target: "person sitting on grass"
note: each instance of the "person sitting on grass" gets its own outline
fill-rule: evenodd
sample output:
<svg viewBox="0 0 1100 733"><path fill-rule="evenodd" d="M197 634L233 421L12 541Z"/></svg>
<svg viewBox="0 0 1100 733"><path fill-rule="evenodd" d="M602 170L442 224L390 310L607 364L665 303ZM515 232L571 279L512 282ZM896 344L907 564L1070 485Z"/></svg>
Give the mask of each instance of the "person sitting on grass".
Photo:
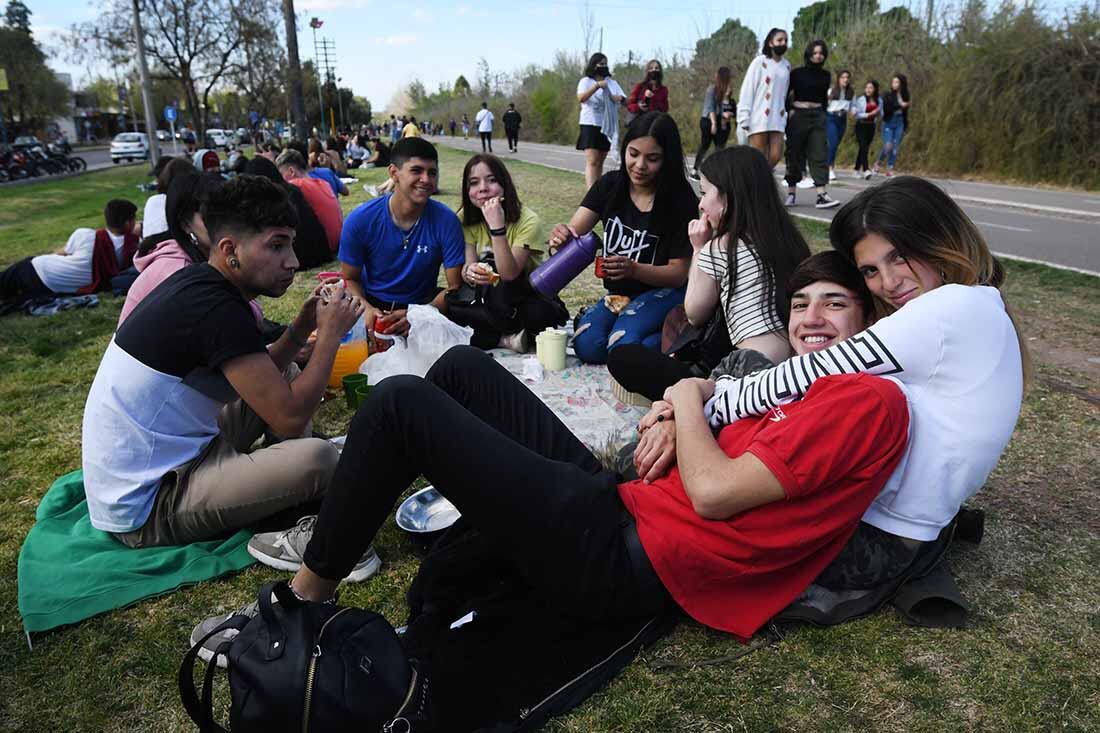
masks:
<svg viewBox="0 0 1100 733"><path fill-rule="evenodd" d="M111 199L105 206L103 212L105 226L99 229L79 228L71 234L65 246L54 253L29 257L19 261L0 272L0 300L7 306L38 298L49 298L65 295L94 293L107 288L112 277L130 267L139 243L139 235L136 230L136 204L125 199Z"/></svg>
<svg viewBox="0 0 1100 733"><path fill-rule="evenodd" d="M470 346L452 347L422 378L405 375L382 380L353 418L342 455L311 532L296 535L293 562L282 558L279 567L298 566L290 588L304 600L332 603L338 585L392 513L394 504L417 476L424 476L514 565L540 602L562 614L595 621L652 617L675 605L702 624L745 640L797 597L839 553L903 456L909 424L905 395L892 380L868 375L845 375L822 380L801 402L731 426L714 437L702 409L714 383L703 379L681 380L665 396L675 412L677 465L660 479L624 482L604 467L535 394L488 355ZM226 619L225 614L201 621L192 632L193 643ZM226 637L216 633L199 653L209 660ZM493 460L471 460L470 446ZM271 536L259 535L252 542L272 546ZM255 603L241 611L255 614Z"/></svg>
<svg viewBox="0 0 1100 733"><path fill-rule="evenodd" d="M558 223L550 233L550 250L562 246L569 238L589 233L602 219L604 232L603 278L608 294L628 303L612 308L603 297L578 318L574 344L577 357L587 363L606 363L609 350L636 342L653 349L659 349L662 324L668 312L683 302L692 255L687 225L698 214L698 201L685 175L680 134L673 118L663 112L648 112L636 118L628 128L622 144L622 168L602 175L589 190L568 225Z"/></svg>
<svg viewBox="0 0 1100 733"><path fill-rule="evenodd" d="M298 151L288 148L278 155L276 165L284 180L300 189L307 202L323 225L330 251L335 252L338 248L343 227L343 214L339 201L326 182L307 176L306 162Z"/></svg>
<svg viewBox="0 0 1100 733"><path fill-rule="evenodd" d="M293 282L297 261L292 247L297 215L285 191L263 177L241 175L211 193L201 206L201 216L212 243L208 262L182 268L152 291L123 323L109 343L87 397L83 420L82 463L91 524L133 548L185 544L219 537L317 500L326 488L338 458L337 448L327 441L311 437L311 421L325 389L340 339L363 313L362 300L318 286L305 301L293 323L277 341L267 348L248 301L258 296L281 297ZM314 328L318 333L312 357L302 372L290 361ZM363 577L379 565L372 554L355 571ZM266 433L274 444L253 450L252 445Z"/></svg>
<svg viewBox="0 0 1100 733"><path fill-rule="evenodd" d="M393 192L362 204L349 215L343 228L338 255L349 292L365 299L368 329L377 323L386 333L403 334L408 331L407 310L409 304L430 304L445 313L444 289L437 286L440 264L445 268L447 290L461 286L461 269L465 262L465 245L459 219L447 206L430 198L437 189L439 172L437 151L431 143L421 138L403 138L393 145L389 176L394 185Z"/></svg>

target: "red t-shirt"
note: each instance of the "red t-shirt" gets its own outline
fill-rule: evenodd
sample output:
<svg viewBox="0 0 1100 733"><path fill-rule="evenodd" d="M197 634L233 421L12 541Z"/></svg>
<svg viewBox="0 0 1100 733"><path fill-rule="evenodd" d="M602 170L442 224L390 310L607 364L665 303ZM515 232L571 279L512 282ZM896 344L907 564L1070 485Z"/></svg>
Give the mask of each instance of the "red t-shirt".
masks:
<svg viewBox="0 0 1100 733"><path fill-rule="evenodd" d="M318 217L325 231L329 247L332 252L337 252L339 245L343 223L342 211L339 202L330 185L325 181L307 177L303 177L289 181L301 190L305 198Z"/></svg>
<svg viewBox="0 0 1100 733"><path fill-rule="evenodd" d="M723 428L717 443L730 458L749 452L763 462L783 487L787 498L748 510L725 520L705 520L695 512L685 492L677 468L648 485L638 480L618 486L627 510L635 517L639 538L659 578L680 607L699 622L745 639L796 598L839 553L903 455L908 434L909 414L905 396L893 381L864 374L829 376L816 381L801 401L773 409L763 417L744 419Z"/></svg>

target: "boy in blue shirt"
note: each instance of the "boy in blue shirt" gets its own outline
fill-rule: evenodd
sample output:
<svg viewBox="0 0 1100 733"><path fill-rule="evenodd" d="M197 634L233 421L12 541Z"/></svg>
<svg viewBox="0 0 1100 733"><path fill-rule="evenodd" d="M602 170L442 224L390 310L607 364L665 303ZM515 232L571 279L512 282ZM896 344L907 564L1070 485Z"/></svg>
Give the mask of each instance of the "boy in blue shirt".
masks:
<svg viewBox="0 0 1100 733"><path fill-rule="evenodd" d="M459 219L447 206L431 199L438 184L438 155L433 145L422 138L403 138L393 145L388 171L394 186L393 193L372 200L358 207L345 219L338 254L348 291L367 301L366 322L370 327L380 315L378 325L385 333L404 334L409 330L405 312L409 304L431 304L445 314L444 289L437 286L439 267L443 264L448 290L461 286L461 269L465 261L465 244Z"/></svg>

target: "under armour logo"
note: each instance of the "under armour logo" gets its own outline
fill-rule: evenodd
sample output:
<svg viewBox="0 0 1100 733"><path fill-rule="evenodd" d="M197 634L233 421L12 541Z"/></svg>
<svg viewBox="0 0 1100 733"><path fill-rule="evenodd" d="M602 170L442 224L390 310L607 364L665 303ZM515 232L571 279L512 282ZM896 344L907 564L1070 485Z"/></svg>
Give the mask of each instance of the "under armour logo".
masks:
<svg viewBox="0 0 1100 733"><path fill-rule="evenodd" d="M768 419L772 422L779 422L787 417L781 407L778 406L773 409L772 413Z"/></svg>
<svg viewBox="0 0 1100 733"><path fill-rule="evenodd" d="M429 247L426 245L416 245L416 254L427 254L429 251Z"/></svg>

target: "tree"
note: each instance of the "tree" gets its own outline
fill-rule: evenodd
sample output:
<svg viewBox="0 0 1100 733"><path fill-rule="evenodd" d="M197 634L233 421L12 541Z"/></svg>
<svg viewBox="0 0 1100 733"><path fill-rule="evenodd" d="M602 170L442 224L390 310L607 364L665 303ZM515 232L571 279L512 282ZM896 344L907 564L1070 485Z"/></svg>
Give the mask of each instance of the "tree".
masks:
<svg viewBox="0 0 1100 733"><path fill-rule="evenodd" d="M292 0L282 0L282 9L284 20L288 61L287 71L289 106L295 134L299 139L305 139L307 135L307 128L305 110L302 71L298 52L296 19Z"/></svg>
<svg viewBox="0 0 1100 733"><path fill-rule="evenodd" d="M470 84L464 75L460 75L455 81L453 89L454 96L467 96L471 93L471 88Z"/></svg>
<svg viewBox="0 0 1100 733"><path fill-rule="evenodd" d="M243 95L242 103L249 107L249 111L256 111L263 117L275 116L286 109L286 79L287 58L277 31L279 11L273 2L254 3L254 10L241 21L249 26L241 29L242 41L241 52L227 75L228 79Z"/></svg>
<svg viewBox="0 0 1100 733"><path fill-rule="evenodd" d="M723 65L731 69L732 84L736 95L738 81L753 58L759 53L760 43L755 33L736 19L729 18L713 34L696 42L694 55L690 63L692 88L702 90L712 83L717 69Z"/></svg>
<svg viewBox="0 0 1100 733"><path fill-rule="evenodd" d="M53 117L65 113L71 101L71 93L47 65L45 55L33 37L30 25L30 11L19 0L12 0L7 6L4 18L4 26L0 28L0 67L6 70L11 89L3 106L7 116L7 128L13 133L34 133Z"/></svg>
<svg viewBox="0 0 1100 733"><path fill-rule="evenodd" d="M480 57L477 66L478 71L477 78L477 95L483 99L488 99L492 91L492 77L489 65L485 57Z"/></svg>
<svg viewBox="0 0 1100 733"><path fill-rule="evenodd" d="M837 37L851 28L858 22L873 17L878 13L879 5L877 0L822 0L801 8L794 19L790 46L800 48L817 39L823 39L831 43L835 42Z"/></svg>

